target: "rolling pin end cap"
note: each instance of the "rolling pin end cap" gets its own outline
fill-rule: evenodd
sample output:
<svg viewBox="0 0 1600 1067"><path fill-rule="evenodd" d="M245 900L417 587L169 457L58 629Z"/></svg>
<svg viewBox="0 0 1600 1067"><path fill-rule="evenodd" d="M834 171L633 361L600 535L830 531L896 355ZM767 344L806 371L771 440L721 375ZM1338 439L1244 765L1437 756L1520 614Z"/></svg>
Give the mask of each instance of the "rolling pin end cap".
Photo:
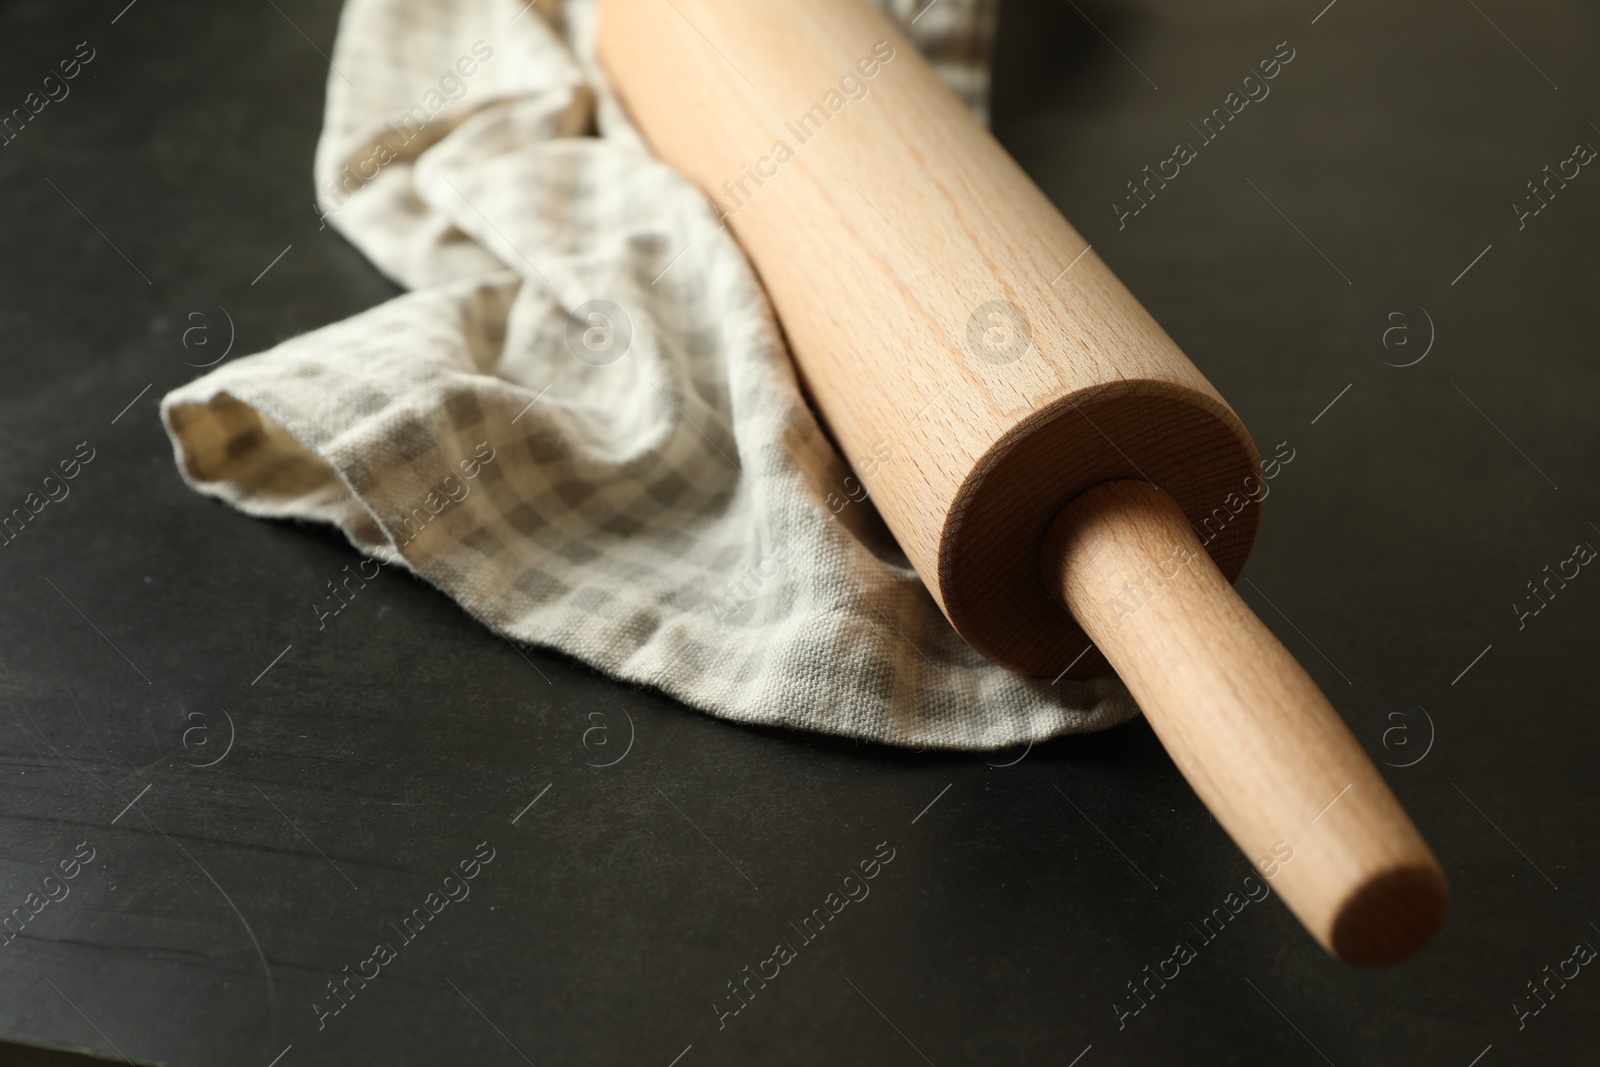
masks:
<svg viewBox="0 0 1600 1067"><path fill-rule="evenodd" d="M1437 864L1392 867L1368 879L1345 900L1334 919L1331 934L1331 949L1338 959L1358 967L1381 967L1401 962L1427 945L1443 925L1451 897L1448 881Z"/></svg>

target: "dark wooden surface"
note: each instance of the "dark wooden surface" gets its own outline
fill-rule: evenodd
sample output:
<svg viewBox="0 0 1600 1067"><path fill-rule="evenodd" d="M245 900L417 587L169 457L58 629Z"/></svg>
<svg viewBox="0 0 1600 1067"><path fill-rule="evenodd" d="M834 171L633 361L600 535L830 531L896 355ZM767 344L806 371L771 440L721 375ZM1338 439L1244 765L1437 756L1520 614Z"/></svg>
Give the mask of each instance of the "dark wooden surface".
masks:
<svg viewBox="0 0 1600 1067"><path fill-rule="evenodd" d="M19 907L86 841L95 857L0 950L0 1038L152 1064L515 1064L1110 1063L1565 1064L1587 1062L1600 1035L1600 976L1583 967L1535 1016L1529 987L1600 935L1595 823L1600 579L1585 568L1519 629L1514 605L1583 540L1598 546L1600 173L1587 166L1520 230L1512 204L1582 141L1598 146L1594 10L1574 3L1129 3L1006 0L998 69L996 131L1238 410L1266 452L1290 443L1241 592L1333 697L1437 850L1455 884L1455 911L1436 945L1402 967L1362 973L1326 960L1276 901L1248 905L1213 942L1194 929L1250 872L1141 724L998 756L909 753L725 724L534 649L525 658L417 581L387 573L320 632L310 604L354 554L330 532L245 518L181 486L155 403L227 343L244 355L383 301L395 290L313 215L309 175L337 6L300 0L221 5L164 0L0 3L0 109L10 110L85 39L96 57L0 154L0 510L18 506L85 440L95 457L0 553L0 909ZM883 841L895 858L813 943L790 930ZM1190 129L1286 40L1296 56L1211 144ZM484 842L495 859L409 943L391 929ZM714 1003L786 938L798 957L719 1032ZM397 957L319 1029L327 982L382 940ZM1121 228L1113 203L1183 140L1197 157ZM1183 939L1198 952L1136 1016L1129 987ZM200 324L213 348L181 343Z"/></svg>

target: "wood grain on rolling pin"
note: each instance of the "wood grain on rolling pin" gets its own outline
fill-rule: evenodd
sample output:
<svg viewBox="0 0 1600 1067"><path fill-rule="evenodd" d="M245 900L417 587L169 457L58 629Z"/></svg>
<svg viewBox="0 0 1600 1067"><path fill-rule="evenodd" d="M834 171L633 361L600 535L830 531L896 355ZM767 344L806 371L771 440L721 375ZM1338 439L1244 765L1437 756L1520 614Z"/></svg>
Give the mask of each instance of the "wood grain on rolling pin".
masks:
<svg viewBox="0 0 1600 1067"><path fill-rule="evenodd" d="M656 152L710 195L759 270L789 338L805 388L847 457L870 455L886 440L896 452L894 475L871 482L876 506L958 632L989 659L1027 673L1053 676L1077 658L1074 675L1106 669L1080 629L1039 573L1040 551L1047 528L1068 501L1089 487L1114 479L1145 479L1169 491L1196 529L1217 531L1205 547L1230 582L1242 569L1260 518L1257 505L1206 527L1206 519L1260 475L1257 451L1234 412L994 139L972 120L894 25L860 0L605 0L601 19L623 21L627 33L601 33L601 53L608 70L627 72L617 89ZM1032 345L1002 343L1019 320ZM845 75L867 88L857 100L840 88ZM968 341L993 328L999 350Z"/></svg>
<svg viewBox="0 0 1600 1067"><path fill-rule="evenodd" d="M1318 687L1210 562L1194 532L1170 499L1146 483L1131 480L1100 485L1074 500L1053 523L1043 552L1046 580L1057 588L1131 691L1175 763L1215 817L1317 940L1336 956L1354 964L1379 965L1401 960L1426 944L1442 925L1451 894L1442 868L1375 767ZM1289 849L1289 862L1262 864L1282 847ZM1130 599L1117 593L1132 578L1141 594Z"/></svg>
<svg viewBox="0 0 1600 1067"><path fill-rule="evenodd" d="M886 19L859 0L602 0L601 57L653 148L716 199L770 291L810 396L848 458L880 455L879 442L892 441L895 463L871 484L879 510L960 635L995 662L1038 674L1116 668L1190 783L1252 862L1292 846L1296 859L1277 868L1273 887L1328 951L1356 964L1392 963L1424 945L1442 923L1450 895L1442 869L1348 729L1302 668L1232 590L1259 523L1260 460L1235 414L985 130L975 123Z"/></svg>

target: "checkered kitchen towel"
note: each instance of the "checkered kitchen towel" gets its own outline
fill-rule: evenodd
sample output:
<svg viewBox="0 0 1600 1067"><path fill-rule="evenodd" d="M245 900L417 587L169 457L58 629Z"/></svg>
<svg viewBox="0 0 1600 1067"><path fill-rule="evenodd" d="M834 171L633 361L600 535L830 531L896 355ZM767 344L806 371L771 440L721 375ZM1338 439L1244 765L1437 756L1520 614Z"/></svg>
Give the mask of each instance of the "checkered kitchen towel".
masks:
<svg viewBox="0 0 1600 1067"><path fill-rule="evenodd" d="M618 678L649 685L715 715L911 746L994 748L1119 723L1136 711L1117 681L1028 680L987 663L955 636L801 399L777 326L751 267L702 194L647 153L593 63L593 0L523 9L524 0L348 0L337 39L316 166L319 207L329 222L410 292L363 314L221 367L166 396L161 410L191 486L254 515L335 523L361 552L404 567L447 592L475 617L513 640L560 649ZM982 113L993 0L939 0L910 29L953 86ZM920 0L885 0L905 25L922 7Z"/></svg>

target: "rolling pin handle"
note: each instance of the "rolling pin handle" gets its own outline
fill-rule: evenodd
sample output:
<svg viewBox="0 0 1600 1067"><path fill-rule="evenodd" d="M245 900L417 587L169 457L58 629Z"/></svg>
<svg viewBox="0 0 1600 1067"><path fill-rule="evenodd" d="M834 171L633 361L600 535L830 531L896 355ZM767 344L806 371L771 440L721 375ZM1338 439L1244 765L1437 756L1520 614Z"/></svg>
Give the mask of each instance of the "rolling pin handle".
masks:
<svg viewBox="0 0 1600 1067"><path fill-rule="evenodd" d="M1070 502L1048 531L1042 558L1045 578L1126 684L1176 765L1220 823L1315 938L1332 954L1349 963L1374 966L1397 962L1424 946L1443 924L1450 891L1442 868L1366 754L1312 679L1225 580L1171 495L1147 482L1114 481L1091 489Z"/></svg>

